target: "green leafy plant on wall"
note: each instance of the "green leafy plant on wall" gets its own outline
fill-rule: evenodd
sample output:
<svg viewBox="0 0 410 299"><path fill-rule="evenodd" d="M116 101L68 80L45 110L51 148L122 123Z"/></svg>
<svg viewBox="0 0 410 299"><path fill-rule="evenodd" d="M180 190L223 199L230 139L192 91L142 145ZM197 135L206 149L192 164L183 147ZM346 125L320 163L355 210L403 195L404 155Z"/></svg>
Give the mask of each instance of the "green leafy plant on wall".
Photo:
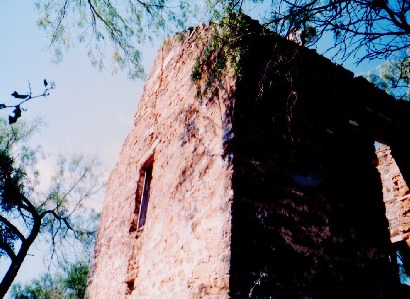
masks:
<svg viewBox="0 0 410 299"><path fill-rule="evenodd" d="M197 58L192 71L191 77L198 87L197 91L197 95L200 99L204 96L211 96L217 91L218 83L225 72L229 69L233 69L237 78L241 78L241 57L245 56L249 48L250 38L245 38L258 33L254 32L251 28L250 18L243 14L239 13L227 13L225 17L216 22L211 22L210 31L210 36L205 43L201 55Z"/></svg>

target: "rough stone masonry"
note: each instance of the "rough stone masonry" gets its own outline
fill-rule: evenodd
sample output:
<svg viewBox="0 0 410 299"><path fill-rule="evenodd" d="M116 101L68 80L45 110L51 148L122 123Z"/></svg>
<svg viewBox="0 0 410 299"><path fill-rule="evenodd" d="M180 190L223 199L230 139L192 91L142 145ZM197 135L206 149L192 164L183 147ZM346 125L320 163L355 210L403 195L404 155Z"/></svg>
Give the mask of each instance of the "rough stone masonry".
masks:
<svg viewBox="0 0 410 299"><path fill-rule="evenodd" d="M119 160L108 182L86 297L95 299L136 298L221 298L402 298L390 232L399 228L390 228L383 199L383 190L374 143L378 141L389 145L406 181L410 168L402 135L409 131L409 105L393 99L364 80L310 50L263 31L257 23L246 18L247 26L243 41L246 50L240 58L240 74L229 64L215 81L210 80L211 74L197 82L192 79L193 69L212 37L212 26L199 26L167 40L159 52L139 103L134 126L123 146ZM198 89L211 85L211 91L198 97ZM408 239L408 228L400 228L401 240Z"/></svg>

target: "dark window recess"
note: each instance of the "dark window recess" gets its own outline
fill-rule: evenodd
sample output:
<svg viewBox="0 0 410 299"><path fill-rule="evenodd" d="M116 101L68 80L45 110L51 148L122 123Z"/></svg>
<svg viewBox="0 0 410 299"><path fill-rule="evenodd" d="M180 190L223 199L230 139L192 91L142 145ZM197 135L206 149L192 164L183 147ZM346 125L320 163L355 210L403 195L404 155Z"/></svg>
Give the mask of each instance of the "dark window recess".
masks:
<svg viewBox="0 0 410 299"><path fill-rule="evenodd" d="M394 252L392 256L392 261L401 284L403 284L410 285L410 249L406 242L406 241L403 240L392 244Z"/></svg>
<svg viewBox="0 0 410 299"><path fill-rule="evenodd" d="M142 232L142 229L146 222L147 212L150 194L150 189L152 177L153 165L154 159L152 155L144 164L141 168L139 173L139 177L135 197L135 205L131 225L129 231L132 237L136 239L139 237ZM127 275L125 281L127 288L127 295L131 294L135 288L135 280L137 279L138 271L138 265L136 247L137 247L135 243L133 247L133 252L128 262Z"/></svg>
<svg viewBox="0 0 410 299"><path fill-rule="evenodd" d="M144 168L144 172L145 176L144 179L143 190L141 200L140 209L138 219L138 229L142 228L145 224L148 205L150 193L150 188L152 177L152 163Z"/></svg>

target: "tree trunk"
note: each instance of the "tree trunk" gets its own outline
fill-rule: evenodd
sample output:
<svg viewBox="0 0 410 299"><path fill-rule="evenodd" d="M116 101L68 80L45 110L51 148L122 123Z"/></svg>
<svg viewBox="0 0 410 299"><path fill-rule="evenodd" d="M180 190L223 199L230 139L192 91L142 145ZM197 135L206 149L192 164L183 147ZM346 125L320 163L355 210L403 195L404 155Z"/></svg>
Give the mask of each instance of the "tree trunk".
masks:
<svg viewBox="0 0 410 299"><path fill-rule="evenodd" d="M30 234L27 239L23 241L16 257L12 262L4 277L0 284L0 298L4 298L15 278L17 274L20 269L23 262L28 253L29 249L38 235L40 230L41 223L41 219L35 219L33 227Z"/></svg>

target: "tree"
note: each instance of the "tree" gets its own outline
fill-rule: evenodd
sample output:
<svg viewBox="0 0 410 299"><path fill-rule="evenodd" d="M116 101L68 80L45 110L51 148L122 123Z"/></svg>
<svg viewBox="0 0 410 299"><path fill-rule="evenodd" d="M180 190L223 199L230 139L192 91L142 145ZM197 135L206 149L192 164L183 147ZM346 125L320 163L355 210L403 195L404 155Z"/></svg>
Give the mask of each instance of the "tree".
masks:
<svg viewBox="0 0 410 299"><path fill-rule="evenodd" d="M388 59L393 54L402 59L408 57L406 51L410 45L410 2L406 0L279 0L272 1L260 0L209 0L205 1L147 0L114 1L90 0L85 1L73 0L60 1L38 0L37 7L41 15L38 24L49 31L52 45L55 49L58 57L61 57L61 46L73 43L72 32L80 28L79 40L89 43L90 56L95 58L94 53L101 50L99 43L107 39L113 42L115 46L114 60L122 66L129 66L130 74L137 77L144 73L140 63L140 52L137 48L138 44L162 32L170 31L186 26L187 21L194 18L193 11L205 6L209 17L220 18L228 12L248 12L259 6L265 13L260 19L264 26L284 36L299 34L302 44L308 46L316 43L323 38L329 38L329 33L334 39L334 43L329 48L329 54L342 60L355 55L358 63L368 59Z"/></svg>
<svg viewBox="0 0 410 299"><path fill-rule="evenodd" d="M370 81L393 96L405 100L410 101L410 48L407 52L407 56L403 59L400 58L387 60L370 73L369 78Z"/></svg>
<svg viewBox="0 0 410 299"><path fill-rule="evenodd" d="M141 62L141 54L139 45L163 33L171 31L177 28L182 28L187 20L188 12L193 12L192 1L184 0L175 1L159 0L132 0L128 1L92 0L68 0L62 1L38 0L35 4L41 15L37 22L39 26L47 31L50 37L50 45L53 49L57 60L61 59L63 54L62 48L71 46L76 39L87 44L88 54L93 64L103 69L104 48L102 44L107 41L111 42L114 47L114 52L111 56L113 61L121 68L127 68L131 78L143 78L144 72Z"/></svg>
<svg viewBox="0 0 410 299"><path fill-rule="evenodd" d="M17 284L13 285L11 291L11 297L17 299L59 299L57 298L66 299L83 299L85 295L88 273L90 266L90 262L76 262L65 267L53 275L47 274L42 275L39 279L34 279L26 285Z"/></svg>
<svg viewBox="0 0 410 299"><path fill-rule="evenodd" d="M277 0L265 17L264 25L285 36L298 33L302 44L309 46L317 44L321 39L333 37L333 43L327 49L325 53L342 62L349 58L353 57L358 65L363 61L376 60L384 61L379 68L379 74L373 73L370 77L371 81L394 96L409 100L410 44L410 2L406 0L298 0L291 1L286 0ZM233 9L240 10L245 1L230 1Z"/></svg>
<svg viewBox="0 0 410 299"><path fill-rule="evenodd" d="M59 275L54 277L49 274L44 274L38 279L34 279L29 283L23 286L19 283L12 286L10 297L16 299L33 299L37 298L48 299L65 299L64 295L64 291L63 278Z"/></svg>
<svg viewBox="0 0 410 299"><path fill-rule="evenodd" d="M303 30L309 26L315 28L316 38L312 40L313 44L328 33L334 36L334 45L330 48L338 50L334 53L343 59L356 54L359 62L366 59L387 58L396 53L401 53L407 50L410 45L410 26L409 22L410 12L410 3L406 0L304 0L277 0L265 18L265 25L285 35L296 30ZM236 9L240 9L243 1L238 1L232 6Z"/></svg>
<svg viewBox="0 0 410 299"><path fill-rule="evenodd" d="M32 149L26 145L27 140L38 128L38 124L28 125L22 122L9 126L4 119L0 119L0 261L7 261L9 265L0 284L0 299L4 296L15 278L33 243L41 237L49 243L50 249L49 255L50 261L61 261L70 260L76 253L91 250L96 230L96 221L89 221L89 219L95 219L98 215L84 205L84 201L96 192L100 187L99 178L95 171L97 163L94 159L88 160L81 156L76 156L69 160L61 158L58 163L58 168L55 175L51 179L49 191L43 194L39 189L39 173L36 168L36 164L39 153L39 149ZM1 269L7 269L3 265Z"/></svg>
<svg viewBox="0 0 410 299"><path fill-rule="evenodd" d="M64 283L66 291L69 295L69 298L73 298L84 299L87 284L88 274L90 267L90 263L76 263L71 265L68 269L65 270L66 276Z"/></svg>

